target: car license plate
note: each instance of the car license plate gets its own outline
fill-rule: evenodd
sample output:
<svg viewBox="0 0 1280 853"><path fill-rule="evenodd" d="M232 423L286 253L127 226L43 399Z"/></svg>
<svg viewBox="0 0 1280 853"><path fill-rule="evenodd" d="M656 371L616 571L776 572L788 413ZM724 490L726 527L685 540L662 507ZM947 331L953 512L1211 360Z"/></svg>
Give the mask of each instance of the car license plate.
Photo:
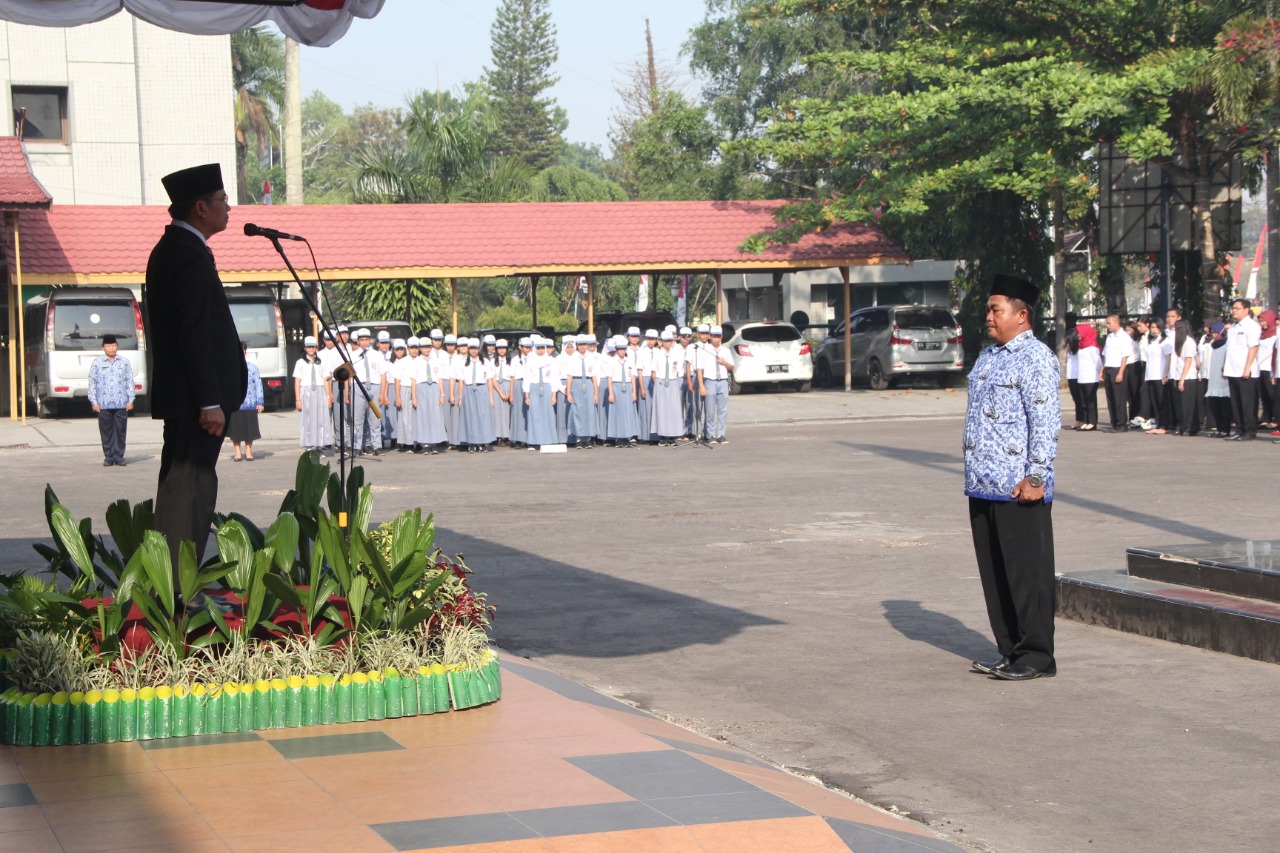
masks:
<svg viewBox="0 0 1280 853"><path fill-rule="evenodd" d="M942 346L941 342L919 342L918 346L920 350L940 350Z"/></svg>
<svg viewBox="0 0 1280 853"><path fill-rule="evenodd" d="M784 364L782 365L767 365L767 373L785 373L789 372L789 366Z"/></svg>

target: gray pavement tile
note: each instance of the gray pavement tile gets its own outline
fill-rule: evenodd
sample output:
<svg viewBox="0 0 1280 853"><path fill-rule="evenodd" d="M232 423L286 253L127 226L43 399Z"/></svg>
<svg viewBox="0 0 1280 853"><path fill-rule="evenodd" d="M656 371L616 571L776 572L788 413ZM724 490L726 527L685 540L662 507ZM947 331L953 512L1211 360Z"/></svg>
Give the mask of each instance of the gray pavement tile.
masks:
<svg viewBox="0 0 1280 853"><path fill-rule="evenodd" d="M405 748L382 732L364 732L347 734L283 739L270 741L271 745L287 759L296 759L397 750L401 750Z"/></svg>
<svg viewBox="0 0 1280 853"><path fill-rule="evenodd" d="M539 837L537 833L506 813L476 815L375 824L370 827L397 850L402 851L530 839Z"/></svg>
<svg viewBox="0 0 1280 853"><path fill-rule="evenodd" d="M503 668L571 700L638 715L645 716L645 712L601 694L581 685L542 669L519 663L508 656L503 658L502 664Z"/></svg>
<svg viewBox="0 0 1280 853"><path fill-rule="evenodd" d="M26 783L12 783L0 785L0 808L36 805L37 801Z"/></svg>
<svg viewBox="0 0 1280 853"><path fill-rule="evenodd" d="M832 818L825 818L826 822L841 840L845 842L853 853L921 853L921 851L937 851L937 853L963 853L963 849L947 841L876 827L867 826L844 820Z"/></svg>
<svg viewBox="0 0 1280 853"><path fill-rule="evenodd" d="M726 772L722 771L678 750L569 758L566 760L610 785L639 800L759 791L757 787Z"/></svg>
<svg viewBox="0 0 1280 853"><path fill-rule="evenodd" d="M649 735L655 739L679 750L686 752L734 761L760 768L769 769L777 769L772 765L750 756L727 749L722 749L675 739L654 735Z"/></svg>
<svg viewBox="0 0 1280 853"><path fill-rule="evenodd" d="M512 812L511 816L542 836L547 837L646 829L677 825L675 821L642 802L628 802L597 804Z"/></svg>
<svg viewBox="0 0 1280 853"><path fill-rule="evenodd" d="M683 825L691 825L812 816L812 813L771 793L757 789L751 791L693 796L684 796L647 800L646 804Z"/></svg>

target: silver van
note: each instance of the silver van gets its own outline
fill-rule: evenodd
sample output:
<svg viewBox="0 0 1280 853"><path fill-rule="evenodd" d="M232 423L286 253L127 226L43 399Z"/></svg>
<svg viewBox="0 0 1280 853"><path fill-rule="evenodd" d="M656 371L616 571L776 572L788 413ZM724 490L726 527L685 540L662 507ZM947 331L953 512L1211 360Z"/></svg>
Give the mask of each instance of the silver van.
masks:
<svg viewBox="0 0 1280 853"><path fill-rule="evenodd" d="M854 382L864 381L874 390L883 390L896 386L902 376L923 375L934 379L940 387L947 388L965 371L962 330L951 312L944 307L914 304L870 307L853 312L850 317L851 370ZM822 342L815 360L815 381L825 387L842 382L844 374L844 324L840 323Z"/></svg>
<svg viewBox="0 0 1280 853"><path fill-rule="evenodd" d="M285 330L280 306L274 290L270 287L250 286L224 287L224 289L239 339L247 345L246 359L255 363L261 375L266 408L279 409L292 394L292 365L288 359Z"/></svg>
<svg viewBox="0 0 1280 853"><path fill-rule="evenodd" d="M38 417L57 417L61 404L76 400L87 401L90 364L102 353L102 337L107 334L115 334L119 348L118 355L129 361L133 371L136 396L135 411L147 411L146 344L140 309L133 293L129 288L67 286L54 289L45 295L29 300L23 307L27 397Z"/></svg>

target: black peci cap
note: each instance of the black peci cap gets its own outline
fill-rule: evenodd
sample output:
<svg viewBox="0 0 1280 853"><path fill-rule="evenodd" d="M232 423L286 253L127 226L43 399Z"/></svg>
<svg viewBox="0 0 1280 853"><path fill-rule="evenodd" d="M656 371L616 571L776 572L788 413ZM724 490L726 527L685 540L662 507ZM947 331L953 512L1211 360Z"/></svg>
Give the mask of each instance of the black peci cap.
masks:
<svg viewBox="0 0 1280 853"><path fill-rule="evenodd" d="M193 200L210 194L224 188L220 164L213 163L181 170L165 176L161 179L170 201L176 204Z"/></svg>
<svg viewBox="0 0 1280 853"><path fill-rule="evenodd" d="M998 274L994 277L990 295L998 295L1021 300L1031 306L1036 304L1040 296L1039 288L1027 281L1017 277L1002 274Z"/></svg>
<svg viewBox="0 0 1280 853"><path fill-rule="evenodd" d="M118 344L117 336L113 334L104 334L102 337L102 343L104 346L108 344Z"/></svg>

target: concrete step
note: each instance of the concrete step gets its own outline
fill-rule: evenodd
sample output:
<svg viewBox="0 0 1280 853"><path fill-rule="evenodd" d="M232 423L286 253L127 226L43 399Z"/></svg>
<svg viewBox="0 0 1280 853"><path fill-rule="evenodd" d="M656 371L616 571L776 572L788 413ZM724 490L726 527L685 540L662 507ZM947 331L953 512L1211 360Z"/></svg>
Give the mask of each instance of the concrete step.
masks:
<svg viewBox="0 0 1280 853"><path fill-rule="evenodd" d="M1123 569L1069 573L1058 575L1057 613L1059 617L1272 663L1280 663L1280 604L1270 601L1202 589L1196 589L1131 575Z"/></svg>
<svg viewBox="0 0 1280 853"><path fill-rule="evenodd" d="M1239 540L1230 542L1156 548L1127 548L1129 574L1147 579L1265 600L1280 602L1280 542Z"/></svg>

